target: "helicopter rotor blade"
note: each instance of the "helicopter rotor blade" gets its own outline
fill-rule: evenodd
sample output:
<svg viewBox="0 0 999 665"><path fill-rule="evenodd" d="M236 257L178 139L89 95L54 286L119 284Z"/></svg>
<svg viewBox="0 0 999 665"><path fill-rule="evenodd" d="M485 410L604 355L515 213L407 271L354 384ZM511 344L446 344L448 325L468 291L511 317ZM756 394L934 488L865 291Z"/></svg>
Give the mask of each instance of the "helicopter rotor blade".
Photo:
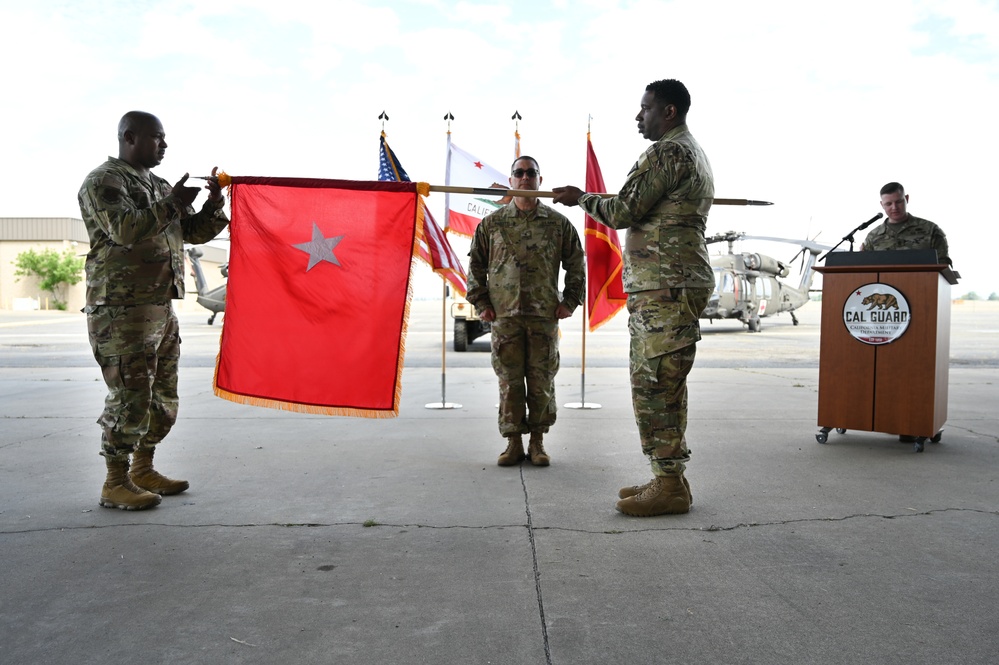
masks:
<svg viewBox="0 0 999 665"><path fill-rule="evenodd" d="M804 254L807 248L803 247L794 255L794 257L789 261L789 265L793 265L794 262L798 260L799 256L803 259L802 260L799 265L799 275L802 274L804 267Z"/></svg>
<svg viewBox="0 0 999 665"><path fill-rule="evenodd" d="M829 246L806 239L792 239L766 236L744 235L743 239L761 240L788 243L798 245L803 248L813 252L819 252L832 248Z"/></svg>
<svg viewBox="0 0 999 665"><path fill-rule="evenodd" d="M746 237L744 232L727 231L729 232L719 233L705 238L705 243L709 244L726 241L731 242L742 239L742 238Z"/></svg>

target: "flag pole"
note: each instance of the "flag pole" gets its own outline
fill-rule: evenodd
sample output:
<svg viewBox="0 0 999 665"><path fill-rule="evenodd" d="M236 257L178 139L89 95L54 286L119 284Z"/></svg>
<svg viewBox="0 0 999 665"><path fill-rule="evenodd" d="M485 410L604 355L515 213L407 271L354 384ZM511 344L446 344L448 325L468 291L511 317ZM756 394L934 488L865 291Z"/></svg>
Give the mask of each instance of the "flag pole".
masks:
<svg viewBox="0 0 999 665"><path fill-rule="evenodd" d="M598 403L587 403L585 399L585 379L586 357L586 345L587 325L589 318L589 297L584 293L582 324L581 375L581 401L564 404L565 408L578 409L599 409L603 407ZM590 121L593 117L589 115L588 122L587 140L589 141L590 131Z"/></svg>
<svg viewBox="0 0 999 665"><path fill-rule="evenodd" d="M523 118L516 109L514 113L510 118L515 121L514 144L515 160L520 158L521 154L520 147L519 120Z"/></svg>
<svg viewBox="0 0 999 665"><path fill-rule="evenodd" d="M583 330L582 335L582 351L581 374L581 401L566 403L563 407L573 409L598 409L602 408L600 403L586 402L585 397L586 342L587 324L589 315L588 308L588 302L584 302L583 309L582 326Z"/></svg>
<svg viewBox="0 0 999 665"><path fill-rule="evenodd" d="M442 285L441 314L441 401L424 404L426 409L452 409L461 408L461 404L446 402L446 325L447 315L446 306L448 287L445 281ZM447 124L447 151L445 181L450 183L450 142L451 138L450 123L455 117L449 112L443 117ZM445 231L449 225L449 196L445 196Z"/></svg>
<svg viewBox="0 0 999 665"><path fill-rule="evenodd" d="M483 187L471 187L444 185L435 185L429 184L429 191L434 192L483 195L487 196L504 197L508 196L515 197L555 198L556 193L552 191L508 189ZM752 206L766 206L773 205L772 202L748 199L722 198L714 198L713 205ZM604 198L610 198L618 195L613 193L595 193Z"/></svg>

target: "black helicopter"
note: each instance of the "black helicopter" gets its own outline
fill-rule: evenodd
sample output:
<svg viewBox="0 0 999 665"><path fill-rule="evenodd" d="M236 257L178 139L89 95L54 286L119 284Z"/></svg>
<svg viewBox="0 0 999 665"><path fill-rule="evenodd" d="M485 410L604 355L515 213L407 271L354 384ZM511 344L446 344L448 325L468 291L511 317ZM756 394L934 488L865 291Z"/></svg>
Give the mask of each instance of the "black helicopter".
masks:
<svg viewBox="0 0 999 665"><path fill-rule="evenodd" d="M227 284L209 289L200 261L203 251L197 247L190 247L187 251L192 267L192 273L194 277L198 295L197 302L208 310L212 312L206 323L212 325L218 313L224 312ZM228 262L220 264L220 270L223 277L228 277Z"/></svg>
<svg viewBox="0 0 999 665"><path fill-rule="evenodd" d="M808 240L797 240L760 236L750 236L740 232L729 231L706 238L707 243L727 241L729 254L713 256L711 262L715 275L715 289L700 317L706 319L738 319L746 325L749 332L759 332L762 327L759 319L788 311L795 326L799 323L793 311L807 303L814 273L812 269L819 254L830 247ZM791 243L801 246L799 253L788 263L757 253L746 252L736 253L732 249L735 241L749 239ZM790 264L806 252L809 256L803 261L801 281L797 287L782 282L778 279L790 275Z"/></svg>

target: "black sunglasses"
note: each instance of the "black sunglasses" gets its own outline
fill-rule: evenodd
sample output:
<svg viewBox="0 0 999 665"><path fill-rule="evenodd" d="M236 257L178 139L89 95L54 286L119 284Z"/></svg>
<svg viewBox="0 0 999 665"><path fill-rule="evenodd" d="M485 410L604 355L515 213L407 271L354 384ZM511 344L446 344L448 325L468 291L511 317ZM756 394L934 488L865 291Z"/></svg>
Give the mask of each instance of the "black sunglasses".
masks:
<svg viewBox="0 0 999 665"><path fill-rule="evenodd" d="M535 177L539 175L540 171L531 167L530 169L516 169L511 172L514 177L521 178L525 176L530 177Z"/></svg>

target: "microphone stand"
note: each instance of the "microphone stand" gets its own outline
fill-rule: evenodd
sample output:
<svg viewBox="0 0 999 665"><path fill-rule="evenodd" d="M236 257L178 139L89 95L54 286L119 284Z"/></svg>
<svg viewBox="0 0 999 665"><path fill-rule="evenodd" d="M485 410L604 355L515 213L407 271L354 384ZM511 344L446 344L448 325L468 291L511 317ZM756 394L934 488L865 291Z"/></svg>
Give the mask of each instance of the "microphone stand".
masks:
<svg viewBox="0 0 999 665"><path fill-rule="evenodd" d="M854 252L854 234L859 231L865 229L875 222L883 217L883 213L879 213L854 229L848 234L842 238L840 242L820 257L819 257L818 261L823 261L827 256L838 248L843 242L848 241L850 242L850 252Z"/></svg>

